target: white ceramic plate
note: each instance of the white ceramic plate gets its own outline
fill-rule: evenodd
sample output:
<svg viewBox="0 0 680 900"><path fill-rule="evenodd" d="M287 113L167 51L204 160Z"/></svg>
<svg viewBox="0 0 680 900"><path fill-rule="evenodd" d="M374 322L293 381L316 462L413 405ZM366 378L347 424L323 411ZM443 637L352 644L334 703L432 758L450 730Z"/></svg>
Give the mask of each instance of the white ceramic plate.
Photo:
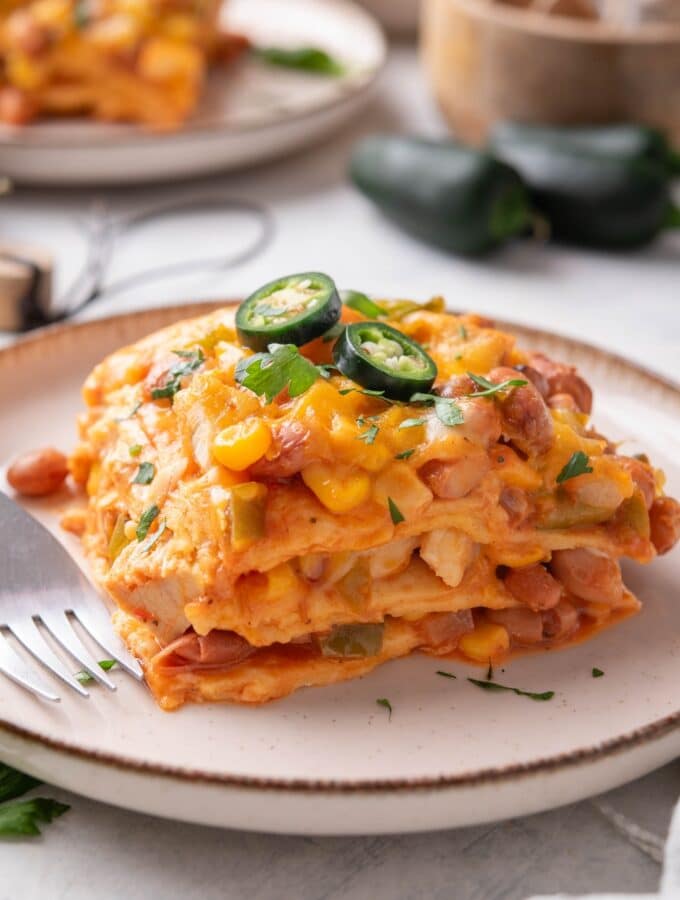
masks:
<svg viewBox="0 0 680 900"><path fill-rule="evenodd" d="M566 650L529 656L508 664L497 680L533 691L555 690L553 701L540 703L513 695L482 692L465 680L479 670L418 656L388 664L363 679L341 685L307 690L265 707L193 706L171 714L160 712L144 687L115 670L118 692L95 688L87 701L61 689L61 704L43 703L0 676L0 758L50 782L111 803L164 816L215 825L290 833L354 833L416 831L482 822L534 812L583 798L634 778L672 759L680 750L680 602L680 558L676 552L647 568L627 566L626 577L645 605L642 613L592 640ZM148 311L48 331L0 353L0 459L43 444L71 447L81 383L89 368L108 352L178 318L207 311L204 305ZM521 341L583 367L596 392L596 423L614 438L625 439L630 453L644 448L667 471L670 493L680 492L680 391L620 359L569 340L513 326ZM51 526L75 556L79 552L74 537L59 532L54 512L67 501L62 495L53 503L30 503L32 511ZM388 697L394 710L391 720L375 699ZM456 672L456 681L435 676L440 667ZM606 671L604 678L591 678L594 665Z"/></svg>
<svg viewBox="0 0 680 900"><path fill-rule="evenodd" d="M347 65L347 74L335 79L271 66L249 57L212 74L199 109L180 131L158 135L130 125L113 125L85 120L50 121L16 129L0 125L0 173L21 181L47 184L126 183L190 176L231 169L274 158L308 145L346 122L368 99L374 82L385 61L386 45L380 28L372 16L348 0L229 0L224 13L230 28L249 37L257 46L319 46Z"/></svg>

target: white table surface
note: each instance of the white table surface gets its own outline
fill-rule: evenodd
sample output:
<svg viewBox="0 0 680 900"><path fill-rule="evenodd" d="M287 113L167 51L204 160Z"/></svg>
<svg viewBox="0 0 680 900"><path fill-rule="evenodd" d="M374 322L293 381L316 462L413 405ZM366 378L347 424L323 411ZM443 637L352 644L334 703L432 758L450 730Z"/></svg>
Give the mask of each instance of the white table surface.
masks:
<svg viewBox="0 0 680 900"><path fill-rule="evenodd" d="M459 260L410 240L387 223L346 182L345 169L350 147L359 135L378 130L442 134L443 124L426 89L412 47L396 47L372 105L355 125L305 153L254 171L178 185L111 192L20 190L2 206L1 235L51 247L57 260L57 292L63 293L82 261L83 241L77 223L96 200L105 199L116 216L180 197L214 196L217 192L266 204L273 215L275 234L267 250L246 265L220 274L170 280L96 303L88 316L193 298L240 296L279 274L310 269L326 270L341 285L379 294L421 297L443 293L453 307L480 311L574 335L625 354L680 381L680 232L643 251L620 256L521 243L482 261ZM533 893L600 891L652 891L659 876L658 849L680 788L680 765L674 764L599 800L493 826L414 836L322 839L271 836L221 831L159 820L111 808L50 788L51 794L72 803L72 810L34 841L0 845L0 900L188 897L213 898L454 898L458 900L513 900ZM254 223L242 215L207 214L150 225L121 241L112 276L166 261L241 249L254 237Z"/></svg>

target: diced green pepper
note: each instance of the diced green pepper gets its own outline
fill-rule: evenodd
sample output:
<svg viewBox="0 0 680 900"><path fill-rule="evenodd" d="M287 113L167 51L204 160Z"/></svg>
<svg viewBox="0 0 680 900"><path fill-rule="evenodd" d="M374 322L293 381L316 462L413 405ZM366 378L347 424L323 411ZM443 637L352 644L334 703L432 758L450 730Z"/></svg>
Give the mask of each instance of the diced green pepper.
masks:
<svg viewBox="0 0 680 900"><path fill-rule="evenodd" d="M329 634L319 640L322 655L326 657L347 658L364 658L378 655L382 648L384 626L381 622L373 624L352 624L335 626Z"/></svg>
<svg viewBox="0 0 680 900"><path fill-rule="evenodd" d="M231 489L231 542L234 549L240 552L265 535L265 520L267 489L265 485L255 482L247 482L235 485Z"/></svg>

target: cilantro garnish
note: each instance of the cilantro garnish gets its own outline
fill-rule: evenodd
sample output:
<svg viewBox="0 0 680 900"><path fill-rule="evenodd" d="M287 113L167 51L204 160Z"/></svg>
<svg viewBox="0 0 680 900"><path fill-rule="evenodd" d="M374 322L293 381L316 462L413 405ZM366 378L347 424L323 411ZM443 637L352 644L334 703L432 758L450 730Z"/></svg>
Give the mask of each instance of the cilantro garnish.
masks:
<svg viewBox="0 0 680 900"><path fill-rule="evenodd" d="M352 290L341 292L341 298L344 305L359 312L363 315L370 319L375 319L387 316L387 311L374 302L364 293Z"/></svg>
<svg viewBox="0 0 680 900"><path fill-rule="evenodd" d="M395 459L401 460L410 458L411 455L415 452L415 448L410 448L399 453L395 455Z"/></svg>
<svg viewBox="0 0 680 900"><path fill-rule="evenodd" d="M459 327L459 335L463 340L467 340L468 336L468 333L466 327L462 323Z"/></svg>
<svg viewBox="0 0 680 900"><path fill-rule="evenodd" d="M134 444L129 447L129 453L131 457L135 457L139 456L142 450L142 445L138 444Z"/></svg>
<svg viewBox="0 0 680 900"><path fill-rule="evenodd" d="M436 394L416 393L410 398L410 402L417 403L434 404L435 412L440 421L444 424L451 427L462 424L464 420L463 412L453 399L442 397Z"/></svg>
<svg viewBox="0 0 680 900"><path fill-rule="evenodd" d="M165 531L167 526L165 521L162 521L154 533L147 538L145 542L141 546L141 551L145 553L149 551L158 541Z"/></svg>
<svg viewBox="0 0 680 900"><path fill-rule="evenodd" d="M396 525L404 521L406 519L390 496L388 499L388 505L390 513L391 518L394 525Z"/></svg>
<svg viewBox="0 0 680 900"><path fill-rule="evenodd" d="M482 680L467 678L469 682L485 690L492 691L503 691L512 692L520 696L524 696L536 701L547 701L553 698L555 693L554 691L548 691L539 693L526 691L516 688L499 684L490 680Z"/></svg>
<svg viewBox="0 0 680 900"><path fill-rule="evenodd" d="M310 46L297 48L275 47L265 47L255 48L254 53L265 62L271 65L301 70L331 77L337 77L345 74L346 70L345 66L322 49Z"/></svg>
<svg viewBox="0 0 680 900"><path fill-rule="evenodd" d="M166 384L162 387L153 389L150 396L155 400L167 398L172 400L177 392L181 389L181 382L184 377L193 373L204 363L205 357L201 348L190 351L172 351L183 360L175 364L168 370Z"/></svg>
<svg viewBox="0 0 680 900"><path fill-rule="evenodd" d="M369 397L378 397L385 400L388 403L392 402L383 396L385 392L384 390L377 390L358 388L347 388L338 391L341 396L345 396L353 392L356 392Z"/></svg>
<svg viewBox="0 0 680 900"><path fill-rule="evenodd" d="M158 506L154 504L144 511L140 519L136 532L137 541L141 541L146 537L151 525L159 514L160 510Z"/></svg>
<svg viewBox="0 0 680 900"><path fill-rule="evenodd" d="M593 468L588 465L589 459L587 455L582 451L576 451L571 457L556 477L556 482L560 484L569 479L585 474L593 472Z"/></svg>
<svg viewBox="0 0 680 900"><path fill-rule="evenodd" d="M421 426L425 424L427 420L424 418L409 418L402 421L398 427L401 429L406 429Z"/></svg>
<svg viewBox="0 0 680 900"><path fill-rule="evenodd" d="M57 801L41 797L17 802L8 802L22 796L30 790L40 785L41 781L0 763L0 804L0 838L40 835L39 823L48 823L68 810L68 806Z"/></svg>
<svg viewBox="0 0 680 900"><path fill-rule="evenodd" d="M80 30L88 25L91 17L88 0L77 0L73 9L73 23L76 29Z"/></svg>
<svg viewBox="0 0 680 900"><path fill-rule="evenodd" d="M604 671L596 667L593 667L592 672L592 677L594 678L598 678L604 676Z"/></svg>
<svg viewBox="0 0 680 900"><path fill-rule="evenodd" d="M380 698L376 700L376 704L388 710L388 721L391 720L392 713L393 711L392 706L390 702L387 698Z"/></svg>
<svg viewBox="0 0 680 900"><path fill-rule="evenodd" d="M443 670L437 670L436 673L439 676L455 680L458 677L454 674Z"/></svg>
<svg viewBox="0 0 680 900"><path fill-rule="evenodd" d="M88 684L96 680L94 678L87 670L83 669L75 673L74 677L83 685ZM116 661L112 659L105 659L98 662L99 667L104 671L109 671L116 665Z"/></svg>
<svg viewBox="0 0 680 900"><path fill-rule="evenodd" d="M373 424L366 431L359 435L357 439L362 441L369 445L373 444L378 433L379 429L377 425Z"/></svg>
<svg viewBox="0 0 680 900"><path fill-rule="evenodd" d="M146 485L150 484L155 476L155 467L153 463L145 461L141 463L135 477L132 482L134 484Z"/></svg>
<svg viewBox="0 0 680 900"><path fill-rule="evenodd" d="M513 387L520 387L526 385L529 381L519 378L506 380L496 384L481 376L468 372L467 375L481 390L472 393L468 396L477 397L491 396L499 392L501 392Z"/></svg>
<svg viewBox="0 0 680 900"><path fill-rule="evenodd" d="M325 332L322 336L322 343L328 343L337 339L345 329L346 325L340 321L338 321Z"/></svg>
<svg viewBox="0 0 680 900"><path fill-rule="evenodd" d="M320 373L320 369L300 354L298 348L291 344L270 344L267 352L258 353L239 362L236 367L235 377L238 382L259 396L263 395L268 404L287 387L289 396L293 398L303 393L315 383Z"/></svg>
<svg viewBox="0 0 680 900"><path fill-rule="evenodd" d="M492 681L494 672L493 671L493 666L491 660L489 660L488 667L486 675L486 680L488 681Z"/></svg>

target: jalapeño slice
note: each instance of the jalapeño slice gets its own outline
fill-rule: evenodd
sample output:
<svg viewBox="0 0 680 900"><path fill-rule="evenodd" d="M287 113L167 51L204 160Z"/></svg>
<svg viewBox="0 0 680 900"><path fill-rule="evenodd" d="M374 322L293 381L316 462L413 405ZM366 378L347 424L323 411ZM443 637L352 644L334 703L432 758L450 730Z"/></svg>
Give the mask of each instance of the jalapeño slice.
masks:
<svg viewBox="0 0 680 900"><path fill-rule="evenodd" d="M257 351L265 350L272 343L294 344L300 346L324 334L339 318L341 310L341 301L334 282L326 275L316 272L306 272L279 278L266 284L248 297L239 307L235 319L238 336L243 344Z"/></svg>
<svg viewBox="0 0 680 900"><path fill-rule="evenodd" d="M407 401L415 393L429 391L437 375L436 364L419 344L386 323L369 321L353 323L347 326L335 345L333 353L335 364L342 373L367 389L381 391L389 398Z"/></svg>

